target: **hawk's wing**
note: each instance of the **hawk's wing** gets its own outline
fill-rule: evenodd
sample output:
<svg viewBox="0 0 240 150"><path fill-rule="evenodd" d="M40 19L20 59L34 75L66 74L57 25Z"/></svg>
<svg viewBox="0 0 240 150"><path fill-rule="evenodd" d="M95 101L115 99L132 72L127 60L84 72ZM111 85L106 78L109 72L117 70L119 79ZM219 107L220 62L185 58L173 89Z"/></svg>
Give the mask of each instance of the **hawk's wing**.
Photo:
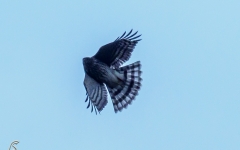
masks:
<svg viewBox="0 0 240 150"><path fill-rule="evenodd" d="M89 108L91 103L92 109L91 111L93 111L93 106L97 114L96 109L96 107L99 113L106 105L107 103L107 91L105 85L103 83L101 84L96 81L92 78L86 74L85 73L84 85L87 93L87 97L85 102L87 102L88 99L89 101L87 108Z"/></svg>
<svg viewBox="0 0 240 150"><path fill-rule="evenodd" d="M117 68L129 59L133 50L136 45L141 39L136 39L142 35L140 35L134 36L138 33L130 34L132 33L132 30L126 35L125 36L126 32L120 37L119 37L113 42L105 45L101 47L97 53L92 57L94 57L99 60L105 63L110 67L113 68Z"/></svg>

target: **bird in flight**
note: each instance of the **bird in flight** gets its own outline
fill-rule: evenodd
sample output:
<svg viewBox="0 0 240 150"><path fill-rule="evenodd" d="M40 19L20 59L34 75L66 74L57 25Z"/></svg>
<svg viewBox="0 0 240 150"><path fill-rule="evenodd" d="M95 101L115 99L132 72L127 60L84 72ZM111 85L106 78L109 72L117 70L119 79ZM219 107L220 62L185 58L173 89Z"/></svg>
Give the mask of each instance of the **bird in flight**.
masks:
<svg viewBox="0 0 240 150"><path fill-rule="evenodd" d="M141 77L141 66L140 61L131 64L126 66L121 66L124 62L128 61L136 45L141 39L137 39L142 35L137 35L138 32L132 33L132 29L129 33L124 32L122 36L117 38L115 41L105 45L101 47L95 55L91 57L87 57L83 58L83 63L85 74L84 84L86 91L87 98L86 98L85 102L89 101L87 108L91 107L91 112L93 112L93 107L97 115L97 112L101 112L107 103L107 89L109 93L113 104L115 113L116 113L131 104L140 90L142 78Z"/></svg>

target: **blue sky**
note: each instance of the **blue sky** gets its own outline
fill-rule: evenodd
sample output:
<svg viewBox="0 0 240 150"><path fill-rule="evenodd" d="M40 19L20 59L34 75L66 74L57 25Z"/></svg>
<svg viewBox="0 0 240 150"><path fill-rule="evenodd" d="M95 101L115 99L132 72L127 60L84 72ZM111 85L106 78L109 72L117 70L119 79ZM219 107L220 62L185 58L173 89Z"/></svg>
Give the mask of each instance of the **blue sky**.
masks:
<svg viewBox="0 0 240 150"><path fill-rule="evenodd" d="M208 1L178 1L174 0L162 1L88 1L74 0L68 1L40 0L30 1L26 0L16 1L9 1L1 0L0 5L0 118L0 149L7 149L12 141L19 140L18 150L40 149L49 150L55 149L114 150L217 150L240 150L240 71L239 67L240 61L240 1L235 0L223 1L212 0ZM143 78L142 88L133 104L120 113L115 115L111 101L98 116L86 109L85 96L85 90L83 85L84 73L81 58L94 55L101 46L113 41L125 31L129 31L131 29L138 30L142 35L142 39L135 49L131 58L126 64L140 60L142 64Z"/></svg>

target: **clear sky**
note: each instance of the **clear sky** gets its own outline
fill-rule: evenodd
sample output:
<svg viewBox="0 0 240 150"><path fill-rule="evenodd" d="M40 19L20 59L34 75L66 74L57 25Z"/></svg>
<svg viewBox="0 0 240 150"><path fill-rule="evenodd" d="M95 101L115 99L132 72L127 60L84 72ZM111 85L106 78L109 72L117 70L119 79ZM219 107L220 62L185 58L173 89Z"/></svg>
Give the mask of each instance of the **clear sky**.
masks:
<svg viewBox="0 0 240 150"><path fill-rule="evenodd" d="M51 150L55 149L62 150L82 149L87 150L240 150L240 144L240 23L240 0L221 1L217 0L199 0L195 1L184 0L180 1L174 0L153 1L143 0L138 1L128 0L117 1L49 0L0 0L0 124L0 150L7 150L12 141L19 139L18 150ZM85 89L83 85L84 73L82 62L83 57L95 55L100 46L113 41L125 31L130 31L132 28L142 34L142 39L136 47L131 58L126 64L140 60L142 64L143 78L142 88L131 106L115 115L111 100L99 116L86 109L85 97Z"/></svg>

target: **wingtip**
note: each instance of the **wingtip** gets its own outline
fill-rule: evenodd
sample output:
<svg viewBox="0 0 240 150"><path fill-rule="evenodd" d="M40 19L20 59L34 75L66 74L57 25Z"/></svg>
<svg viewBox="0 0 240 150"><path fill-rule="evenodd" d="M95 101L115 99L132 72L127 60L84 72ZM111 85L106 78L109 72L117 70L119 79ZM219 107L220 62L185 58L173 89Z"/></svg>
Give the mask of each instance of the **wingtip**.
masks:
<svg viewBox="0 0 240 150"><path fill-rule="evenodd" d="M142 36L142 34L138 35L137 35L138 31L137 30L134 34L133 32L132 34L133 30L132 28L126 35L126 31L122 34L123 35L119 37L114 41L117 41L122 39L133 40L137 42L143 40L141 39L136 39ZM136 34L137 36L135 36Z"/></svg>

